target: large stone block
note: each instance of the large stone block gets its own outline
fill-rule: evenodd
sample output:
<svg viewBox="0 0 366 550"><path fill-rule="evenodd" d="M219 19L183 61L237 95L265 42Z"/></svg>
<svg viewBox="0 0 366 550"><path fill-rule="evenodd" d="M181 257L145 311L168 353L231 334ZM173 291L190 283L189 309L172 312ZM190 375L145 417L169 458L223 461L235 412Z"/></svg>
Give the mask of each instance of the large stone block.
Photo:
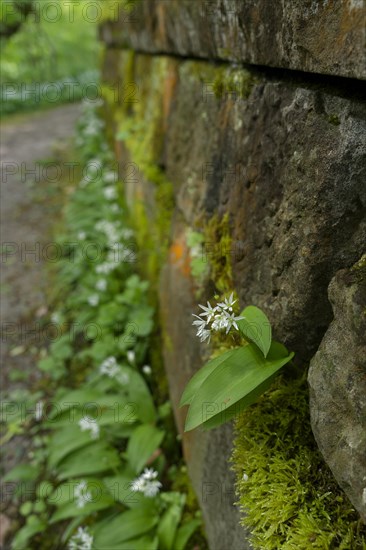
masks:
<svg viewBox="0 0 366 550"><path fill-rule="evenodd" d="M101 30L102 37L107 44L131 48L141 52L174 54L187 57L218 59L325 74L366 79L365 44L366 9L363 0L284 0L280 1L266 0L142 0L134 3L122 4L118 20L113 17L114 11L110 14L113 20L105 23Z"/></svg>
<svg viewBox="0 0 366 550"><path fill-rule="evenodd" d="M138 102L132 105L120 105L115 117L122 132L117 143L121 161L135 161L144 176L126 185L129 203L145 205L148 222L145 244L149 243L157 222L155 198L163 182L151 168L154 164L171 184L174 195L173 222L165 237L169 239L169 248L160 277L160 300L164 342L164 358L177 425L182 433L185 413L178 405L184 386L208 356L207 346L200 344L191 325L198 301L211 298L219 286L212 273L198 284L192 272L192 254L186 238L192 229L205 235L202 253L208 264L221 253L231 258L234 287L242 305L254 304L264 309L270 318L276 337L297 353L299 362L313 356L332 318L331 307L326 295L328 284L338 270L355 262L365 241L366 190L364 185L366 152L364 140L366 129L366 110L356 94L347 97L343 88L314 86L300 80L273 80L257 72L201 62L135 54L131 65L125 52L117 59L111 54L121 88L132 79L136 87ZM197 431L183 435L183 444L190 474L203 508L210 548L248 548L245 534L239 523L228 458L231 452L231 427L226 426L208 433ZM222 244L208 238L206 228L214 216L221 217L228 214L231 236L230 250L214 250ZM164 199L159 208L164 210Z"/></svg>
<svg viewBox="0 0 366 550"><path fill-rule="evenodd" d="M313 431L320 449L338 482L366 523L366 304L366 256L354 268L340 270L333 279L329 287L329 298L333 306L334 318L327 331L316 354L312 360L309 372L311 418Z"/></svg>
<svg viewBox="0 0 366 550"><path fill-rule="evenodd" d="M366 206L366 148L364 140L366 107L359 101L344 98L342 90L314 88L303 83L271 81L258 77L256 81L245 71L234 72L231 77L250 84L241 95L207 93L206 82L215 80L206 64L186 62L180 65L179 82L167 132L164 161L169 179L175 182L177 208L189 226L200 229L216 212L220 215L229 214L232 226L231 254L235 287L243 305L253 303L266 311L274 328L275 335L297 353L297 359L307 360L314 354L332 317L331 308L326 296L327 286L337 270L356 261L366 238L365 212ZM214 243L206 242L207 261Z"/></svg>

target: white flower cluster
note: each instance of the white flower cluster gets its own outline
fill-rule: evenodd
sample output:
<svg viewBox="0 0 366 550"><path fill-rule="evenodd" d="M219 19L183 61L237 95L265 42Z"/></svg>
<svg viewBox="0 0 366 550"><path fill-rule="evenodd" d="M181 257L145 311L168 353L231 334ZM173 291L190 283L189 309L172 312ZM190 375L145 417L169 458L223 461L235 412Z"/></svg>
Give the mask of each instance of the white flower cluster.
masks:
<svg viewBox="0 0 366 550"><path fill-rule="evenodd" d="M89 296L88 299L87 299L90 306L94 307L98 306L99 302L99 295L97 294L93 294Z"/></svg>
<svg viewBox="0 0 366 550"><path fill-rule="evenodd" d="M128 350L127 353L127 359L129 363L134 364L136 358L134 350Z"/></svg>
<svg viewBox="0 0 366 550"><path fill-rule="evenodd" d="M132 229L129 228L125 228L121 230L121 236L123 240L127 240L132 238L134 235L134 233Z"/></svg>
<svg viewBox="0 0 366 550"><path fill-rule="evenodd" d="M61 321L61 316L59 312L56 311L51 314L51 319L52 323L57 324L59 324Z"/></svg>
<svg viewBox="0 0 366 550"><path fill-rule="evenodd" d="M107 186L103 191L104 197L108 200L115 200L117 197L117 191L116 187L112 186Z"/></svg>
<svg viewBox="0 0 366 550"><path fill-rule="evenodd" d="M131 490L134 492L139 492L143 493L147 497L153 497L157 495L163 485L156 479L159 473L151 469L146 468L139 478L133 481L131 485Z"/></svg>
<svg viewBox="0 0 366 550"><path fill-rule="evenodd" d="M112 171L108 171L103 174L103 178L106 183L116 183L117 179L117 175L116 172Z"/></svg>
<svg viewBox="0 0 366 550"><path fill-rule="evenodd" d="M119 222L111 222L106 220L102 220L97 223L95 227L98 231L102 232L106 235L109 245L119 241L120 235L121 235Z"/></svg>
<svg viewBox="0 0 366 550"><path fill-rule="evenodd" d="M236 322L244 318L235 316L233 311L233 307L237 300L234 301L233 292L228 299L227 297L223 302L219 303L213 308L209 302L207 302L207 306L198 305L204 311L198 315L192 315L197 318L192 324L197 327L197 336L200 337L201 343L206 340L210 340L212 330L215 331L225 330L227 334L233 326L236 330L240 330Z"/></svg>
<svg viewBox="0 0 366 550"><path fill-rule="evenodd" d="M92 501L92 497L91 493L87 490L87 485L86 481L82 480L74 489L74 498L76 502L76 506L79 508L84 508L84 506L88 503Z"/></svg>
<svg viewBox="0 0 366 550"><path fill-rule="evenodd" d="M119 366L116 361L115 357L112 356L107 358L100 364L99 370L100 374L109 376L109 377L113 378L117 375L120 370Z"/></svg>
<svg viewBox="0 0 366 550"><path fill-rule="evenodd" d="M96 266L96 273L99 274L103 274L107 275L113 271L115 269L116 265L116 264L109 262L104 262Z"/></svg>
<svg viewBox="0 0 366 550"><path fill-rule="evenodd" d="M76 534L71 538L68 544L68 550L92 550L93 536L90 535L87 528L79 527Z"/></svg>
<svg viewBox="0 0 366 550"><path fill-rule="evenodd" d="M116 358L112 356L105 359L101 364L99 368L100 375L105 375L111 378L115 379L122 385L127 385L129 382L129 377L128 373L121 371L121 367L117 363Z"/></svg>
<svg viewBox="0 0 366 550"><path fill-rule="evenodd" d="M35 416L34 414L36 422L37 421L41 421L43 417L44 408L44 404L43 401L39 401L36 403Z"/></svg>
<svg viewBox="0 0 366 550"><path fill-rule="evenodd" d="M95 286L96 290L98 290L102 292L106 291L107 287L107 280L105 279L99 279L96 284Z"/></svg>
<svg viewBox="0 0 366 550"><path fill-rule="evenodd" d="M92 419L89 417L83 417L83 418L79 420L78 424L82 432L83 431L90 431L91 433L91 438L93 439L97 439L99 438L100 430L98 422L94 419Z"/></svg>
<svg viewBox="0 0 366 550"><path fill-rule="evenodd" d="M150 365L145 365L142 367L142 371L145 375L150 376L152 372L152 369Z"/></svg>

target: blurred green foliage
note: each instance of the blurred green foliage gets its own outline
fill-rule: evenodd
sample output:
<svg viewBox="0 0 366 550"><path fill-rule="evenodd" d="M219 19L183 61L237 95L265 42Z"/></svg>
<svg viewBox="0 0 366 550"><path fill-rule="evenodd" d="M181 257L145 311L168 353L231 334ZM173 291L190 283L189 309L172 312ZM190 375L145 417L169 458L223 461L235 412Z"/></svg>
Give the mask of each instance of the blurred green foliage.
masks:
<svg viewBox="0 0 366 550"><path fill-rule="evenodd" d="M0 60L1 86L1 95L4 100L3 113L7 114L16 111L54 103L77 100L85 96L85 88L89 82L96 83L98 79L98 70L100 45L97 38L97 26L101 19L102 10L97 9L98 3L85 0L32 1L32 9L26 13L18 10L19 3L14 0L6 0L1 3L0 22L2 55ZM46 84L54 84L55 93L44 93L29 85L39 85L42 90ZM14 34L7 37L4 34L4 27L21 23ZM74 81L74 86L69 85L67 90L61 89L70 81ZM25 3L21 1L22 11ZM75 85L76 81L80 86Z"/></svg>

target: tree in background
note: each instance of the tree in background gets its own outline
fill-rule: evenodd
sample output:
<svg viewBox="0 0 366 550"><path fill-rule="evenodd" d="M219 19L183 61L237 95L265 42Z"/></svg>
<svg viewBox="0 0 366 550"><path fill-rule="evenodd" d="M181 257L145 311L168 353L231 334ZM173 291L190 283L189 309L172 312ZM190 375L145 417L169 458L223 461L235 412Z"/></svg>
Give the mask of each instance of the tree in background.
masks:
<svg viewBox="0 0 366 550"><path fill-rule="evenodd" d="M23 23L30 14L34 12L35 7L34 0L3 0L1 4L0 13L0 38L8 38L19 31Z"/></svg>

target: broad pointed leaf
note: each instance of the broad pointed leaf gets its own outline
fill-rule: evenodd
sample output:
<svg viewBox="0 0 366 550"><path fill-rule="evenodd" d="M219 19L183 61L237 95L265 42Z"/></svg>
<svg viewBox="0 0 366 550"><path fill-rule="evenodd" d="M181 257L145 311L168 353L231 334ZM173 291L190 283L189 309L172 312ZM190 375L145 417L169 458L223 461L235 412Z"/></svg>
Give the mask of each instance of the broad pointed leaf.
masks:
<svg viewBox="0 0 366 550"><path fill-rule="evenodd" d="M240 316L245 318L237 322L239 329L247 340L255 343L263 353L264 357L266 357L270 349L272 337L271 325L267 317L262 310L254 306L247 306L240 314Z"/></svg>
<svg viewBox="0 0 366 550"><path fill-rule="evenodd" d="M101 441L99 441L80 449L72 453L60 462L58 469L58 477L62 480L72 477L91 475L96 473L105 472L109 470L117 468L121 463L117 450L109 445Z"/></svg>
<svg viewBox="0 0 366 550"><path fill-rule="evenodd" d="M193 519L183 525L181 525L177 531L173 546L174 550L185 550L187 544L190 538L193 534L202 524L201 520L197 519Z"/></svg>
<svg viewBox="0 0 366 550"><path fill-rule="evenodd" d="M122 547L120 543L137 538L152 530L157 523L159 518L157 512L151 507L142 507L127 511L114 517L96 527L94 535L94 541L93 546L97 549L101 549L112 547Z"/></svg>
<svg viewBox="0 0 366 550"><path fill-rule="evenodd" d="M136 428L133 433L128 443L126 456L130 464L138 475L146 464L146 463L153 453L158 448L164 437L164 432L149 424L145 424Z"/></svg>
<svg viewBox="0 0 366 550"><path fill-rule="evenodd" d="M208 362L198 371L194 375L190 380L187 385L182 395L180 403L180 407L187 405L191 402L200 387L205 380L212 372L215 368L232 356L233 356L242 348L237 348L228 351L219 356L216 357Z"/></svg>
<svg viewBox="0 0 366 550"><path fill-rule="evenodd" d="M267 359L265 359L256 345L251 344L239 349L213 370L201 385L192 401L188 412L185 429L188 431L204 423L242 400L242 406L249 406L253 401L251 395L253 391L256 399L264 390L260 386L273 376L281 367L291 360L293 354L283 356L279 354L286 348L274 342ZM265 389L269 386L265 385Z"/></svg>

